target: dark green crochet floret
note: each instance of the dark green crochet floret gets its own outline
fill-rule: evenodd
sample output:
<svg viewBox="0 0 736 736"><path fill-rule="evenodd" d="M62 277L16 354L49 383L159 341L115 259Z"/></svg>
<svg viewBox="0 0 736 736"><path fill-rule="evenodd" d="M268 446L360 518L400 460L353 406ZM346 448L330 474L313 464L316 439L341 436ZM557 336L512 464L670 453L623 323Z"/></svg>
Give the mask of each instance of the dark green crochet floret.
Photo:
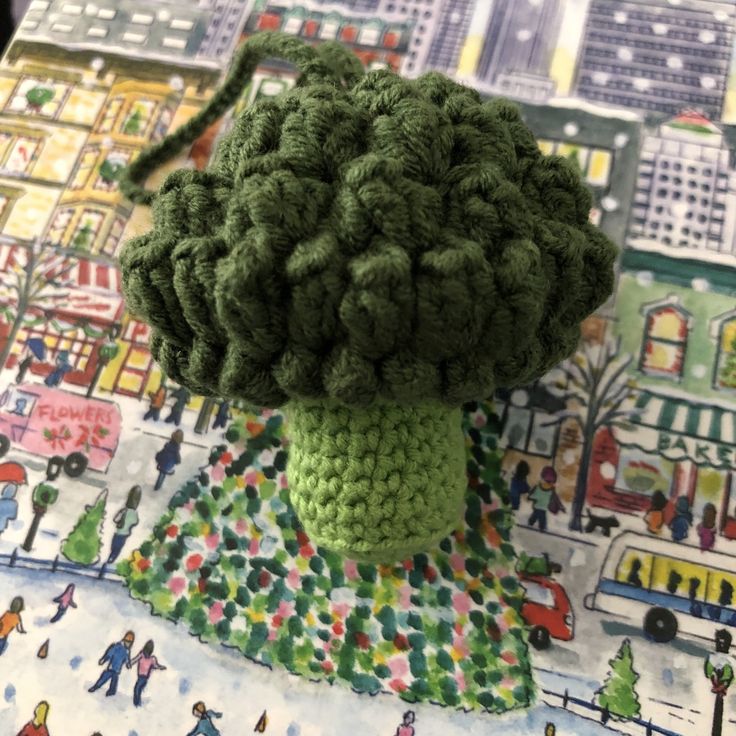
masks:
<svg viewBox="0 0 736 736"><path fill-rule="evenodd" d="M464 456L459 407L465 402L490 396L495 388L523 384L535 379L576 348L580 322L607 298L613 287L614 245L588 221L591 198L572 165L561 157L544 157L516 107L502 99L483 101L475 91L434 73L410 82L387 70L365 73L355 57L335 43L314 48L283 34L263 33L242 44L226 83L194 119L135 160L120 185L133 201L153 204L153 230L127 243L121 255L124 290L130 311L153 326L152 353L169 376L200 394L240 398L262 407L286 406L292 447L288 469L292 502L307 532L316 542L361 559L392 560L427 548L450 532L460 518L465 489ZM155 195L138 183L197 136L236 101L260 60L276 56L294 63L302 73L294 89L247 107L224 137L208 170L183 169L170 174Z"/></svg>
<svg viewBox="0 0 736 736"><path fill-rule="evenodd" d="M405 404L434 399L453 405L490 395L496 387L522 384L539 376L574 349L581 321L606 299L612 288L615 246L587 220L592 199L571 164L561 157L543 156L515 106L500 98L484 102L476 92L434 72L412 82L384 69L356 77L349 86L318 75L278 97L257 101L236 120L207 171L180 170L168 176L154 203L154 230L128 243L122 254L124 286L130 310L154 325L153 353L168 375L199 393L243 398L257 405L277 407L291 398L331 398L347 404L365 405L380 398ZM282 44L287 52L291 39L265 34L253 40Z"/></svg>

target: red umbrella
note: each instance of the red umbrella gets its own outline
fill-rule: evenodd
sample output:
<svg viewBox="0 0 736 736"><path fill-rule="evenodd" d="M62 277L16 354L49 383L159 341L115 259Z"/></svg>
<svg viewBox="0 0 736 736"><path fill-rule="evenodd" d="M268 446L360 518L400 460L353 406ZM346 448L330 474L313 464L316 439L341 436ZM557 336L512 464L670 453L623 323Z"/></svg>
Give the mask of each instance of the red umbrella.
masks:
<svg viewBox="0 0 736 736"><path fill-rule="evenodd" d="M27 480L25 468L21 465L15 462L5 462L0 464L0 483L6 483L11 482L19 485L26 484Z"/></svg>

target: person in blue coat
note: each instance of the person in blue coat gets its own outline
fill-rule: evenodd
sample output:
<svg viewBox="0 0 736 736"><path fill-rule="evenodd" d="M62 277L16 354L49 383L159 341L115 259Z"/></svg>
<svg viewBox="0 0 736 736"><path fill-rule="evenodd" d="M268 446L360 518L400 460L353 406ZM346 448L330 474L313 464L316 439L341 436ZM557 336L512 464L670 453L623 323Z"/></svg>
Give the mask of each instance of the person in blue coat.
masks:
<svg viewBox="0 0 736 736"><path fill-rule="evenodd" d="M530 491L530 487L527 479L530 472L530 467L526 461L522 460L517 464L514 474L510 482L510 503L513 510L519 510L522 495L528 495Z"/></svg>
<svg viewBox="0 0 736 736"><path fill-rule="evenodd" d="M69 352L66 350L62 350L57 355L55 363L55 367L47 376L44 382L49 387L56 387L61 383L65 375L72 370L72 366L69 361Z"/></svg>
<svg viewBox="0 0 736 736"><path fill-rule="evenodd" d="M687 538L690 527L693 522L693 516L690 508L689 499L685 496L681 496L677 498L675 506L675 514L669 525L673 541L681 541Z"/></svg>
<svg viewBox="0 0 736 736"><path fill-rule="evenodd" d="M110 683L105 696L114 696L116 693L120 674L124 665L130 669L131 664L130 651L136 638L132 631L127 631L122 640L114 643L108 647L106 651L99 661L100 665L107 664L107 668L103 671L95 684L89 688L89 692L94 692L108 682Z"/></svg>
<svg viewBox="0 0 736 736"><path fill-rule="evenodd" d="M159 452L155 455L156 465L159 475L153 489L160 490L167 475L173 474L176 466L181 463L181 446L184 436L182 430L176 429L172 434L170 439Z"/></svg>
<svg viewBox="0 0 736 736"><path fill-rule="evenodd" d="M213 719L222 717L222 713L207 709L204 702L200 701L193 705L192 714L199 720L194 729L186 736L221 736L220 732L214 724Z"/></svg>
<svg viewBox="0 0 736 736"><path fill-rule="evenodd" d="M18 515L18 503L16 499L17 485L11 482L6 484L0 493L0 534L8 528L10 522L16 520Z"/></svg>

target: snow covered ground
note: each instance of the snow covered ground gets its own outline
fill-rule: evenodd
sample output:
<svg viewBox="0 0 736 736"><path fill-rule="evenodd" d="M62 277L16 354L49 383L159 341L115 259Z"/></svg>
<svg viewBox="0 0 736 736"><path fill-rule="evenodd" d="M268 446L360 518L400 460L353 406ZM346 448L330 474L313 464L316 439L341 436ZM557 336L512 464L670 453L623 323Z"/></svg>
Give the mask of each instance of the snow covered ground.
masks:
<svg viewBox="0 0 736 736"><path fill-rule="evenodd" d="M542 736L548 723L555 723L557 736L607 736L617 732L560 709L544 705L502 717L484 716L469 718L462 713L432 705L410 706L392 695L360 696L342 687L312 682L248 662L236 652L201 644L181 627L150 615L146 606L129 598L125 589L115 583L3 568L0 572L0 595L3 605L17 590L26 590L25 635L12 634L7 652L0 659L0 735L14 735L31 716L37 700L45 697L51 705L49 724L51 736L85 736L97 730L105 736L148 736L186 734L195 726L190 707L198 699L224 714L219 724L223 736L250 733L265 709L269 720L266 733L282 736L393 736L403 714L410 707L416 712L416 736L512 736ZM96 662L109 644L120 639L129 628L136 633L135 653L148 638L156 643L155 653L168 670L154 673L139 709L132 705L133 672L124 670L118 694L108 699L101 690L91 695L87 691L102 669ZM51 599L60 593L68 582L76 582L78 609L72 609L58 624L48 623L56 608ZM50 639L48 658L41 660L35 655L45 640Z"/></svg>

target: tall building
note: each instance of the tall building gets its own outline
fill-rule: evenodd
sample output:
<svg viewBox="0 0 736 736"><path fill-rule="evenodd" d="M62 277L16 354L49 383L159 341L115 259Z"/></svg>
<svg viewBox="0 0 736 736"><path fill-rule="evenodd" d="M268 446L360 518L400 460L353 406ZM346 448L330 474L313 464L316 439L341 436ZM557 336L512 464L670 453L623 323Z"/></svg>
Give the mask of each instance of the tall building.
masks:
<svg viewBox="0 0 736 736"><path fill-rule="evenodd" d="M456 0L452 2L447 2L441 7L435 28L435 32L427 54L426 64L427 68L434 69L449 73L453 73L456 69L462 49L468 34L475 7L475 0Z"/></svg>
<svg viewBox="0 0 736 736"><path fill-rule="evenodd" d="M87 49L103 49L109 54L118 54L123 57L170 61L180 64L189 60L221 67L227 62L236 44L253 0L200 0L186 3L164 0L154 3L137 0L98 0L94 3L77 0L32 0L18 29L11 52L17 54L37 45L54 45L75 51Z"/></svg>
<svg viewBox="0 0 736 736"><path fill-rule="evenodd" d="M553 55L558 38L562 15L562 4L560 0L495 0L489 19L483 48L476 72L477 77L488 84L497 85L502 78L517 74L544 78L548 76Z"/></svg>
<svg viewBox="0 0 736 736"><path fill-rule="evenodd" d="M681 0L676 3L669 0L591 0L577 71L576 92L581 97L596 102L675 115L686 107L695 109L712 119L719 119L722 111L732 53L736 15L734 4L712 0Z"/></svg>
<svg viewBox="0 0 736 736"><path fill-rule="evenodd" d="M723 260L721 254L736 255L734 240L736 233L736 175L729 162L730 153L721 130L700 114L690 111L681 114L661 125L656 133L645 138L642 147L627 243L630 247L648 250L660 250L668 254L707 260L716 256L715 260Z"/></svg>

